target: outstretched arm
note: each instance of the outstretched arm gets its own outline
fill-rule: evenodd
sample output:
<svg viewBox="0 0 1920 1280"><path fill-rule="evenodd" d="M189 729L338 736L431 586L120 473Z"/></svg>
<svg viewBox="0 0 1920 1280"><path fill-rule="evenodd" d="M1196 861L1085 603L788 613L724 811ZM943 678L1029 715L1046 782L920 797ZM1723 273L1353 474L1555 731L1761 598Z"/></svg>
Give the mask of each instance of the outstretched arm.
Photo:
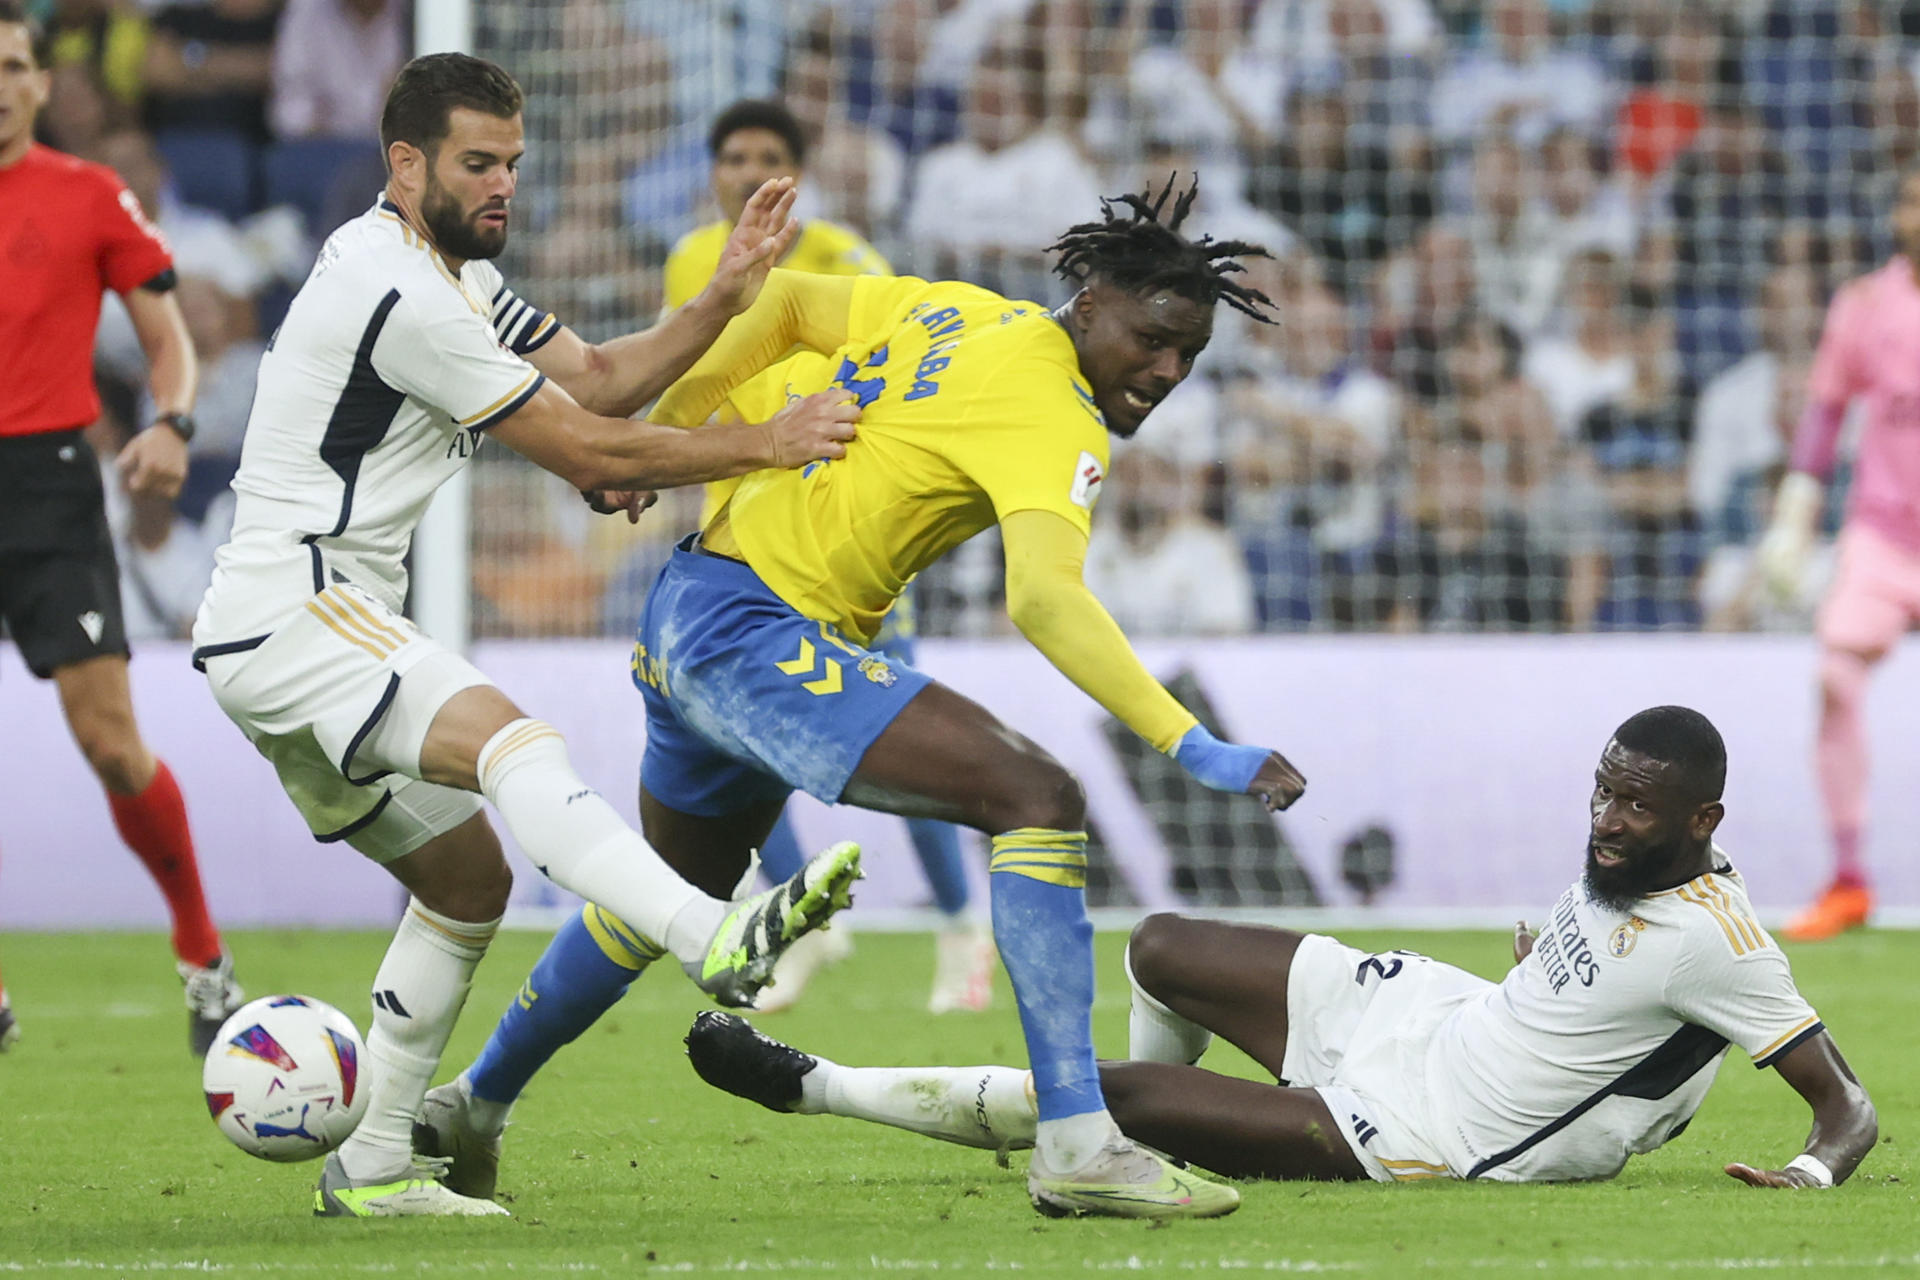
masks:
<svg viewBox="0 0 1920 1280"><path fill-rule="evenodd" d="M854 291L861 277L834 277L775 268L752 306L729 323L724 333L662 397L650 416L656 421L679 427L701 426L734 389L758 373L778 362L797 346L825 353L839 347L848 337Z"/></svg>
<svg viewBox="0 0 1920 1280"><path fill-rule="evenodd" d="M1804 1153L1780 1170L1765 1170L1738 1163L1726 1165L1725 1173L1756 1187L1823 1187L1841 1184L1850 1176L1877 1140L1877 1116L1874 1106L1829 1035L1823 1030L1779 1059L1775 1066L1781 1076L1808 1102L1815 1115Z"/></svg>
<svg viewBox="0 0 1920 1280"><path fill-rule="evenodd" d="M1271 809L1285 808L1304 791L1305 779L1278 753L1219 742L1144 668L1117 624L1083 582L1087 537L1075 525L1054 512L1036 509L1011 512L1000 522L1006 556L1006 589L1009 614L1016 627L1062 673L1156 749L1174 757L1206 786L1258 795Z"/></svg>
<svg viewBox="0 0 1920 1280"><path fill-rule="evenodd" d="M631 417L682 376L722 333L731 319L747 309L759 294L771 268L792 246L801 225L789 217L795 193L790 177L765 182L748 202L722 252L718 267L704 290L645 330L591 345L566 328L525 357L585 408L612 417Z"/></svg>

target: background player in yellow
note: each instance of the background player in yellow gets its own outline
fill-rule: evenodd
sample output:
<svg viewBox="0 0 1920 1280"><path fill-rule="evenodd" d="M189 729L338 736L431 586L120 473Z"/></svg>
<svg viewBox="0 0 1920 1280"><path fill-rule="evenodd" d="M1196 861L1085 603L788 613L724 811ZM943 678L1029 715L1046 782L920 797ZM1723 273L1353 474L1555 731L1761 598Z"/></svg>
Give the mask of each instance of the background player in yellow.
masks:
<svg viewBox="0 0 1920 1280"><path fill-rule="evenodd" d="M805 133L797 118L778 101L742 100L721 111L710 130L711 192L724 217L687 234L676 244L666 263L666 307L676 308L705 288L746 201L763 181L784 177L804 181ZM935 971L928 1006L933 1013L985 1009L991 1001L994 948L977 921L969 919L970 895L957 832L949 823L910 818L907 823L910 839L944 920L936 936ZM885 259L855 232L822 219L808 219L781 266L795 270L840 276L892 274ZM806 936L781 957L772 986L760 996L759 1008L767 1012L793 1005L818 967L844 957L851 949L851 935L844 928ZM778 883L800 867L805 859L791 822L783 815L766 837L759 854L767 877ZM903 666L916 665L911 596L905 597L872 647ZM720 412L731 419L751 404L770 403L776 411L784 403L784 364L749 379ZM716 514L737 486L737 478L707 484L701 518L702 526Z"/></svg>
<svg viewBox="0 0 1920 1280"><path fill-rule="evenodd" d="M1057 271L1079 289L1057 313L968 285L906 278L837 278L774 270L760 299L653 409L655 420L701 424L744 379L805 347L786 372L792 395L838 385L863 408L861 436L844 459L796 472L751 474L702 533L683 542L652 588L641 618L632 671L648 710L640 805L647 839L694 883L730 889L796 786L823 800L968 824L992 837L990 883L995 941L1013 981L1039 1108L1027 1189L1041 1212L1138 1217L1216 1216L1236 1208L1239 1195L1124 1138L1105 1107L1091 1042L1092 936L1085 909L1085 793L1063 765L976 703L868 648L891 607L920 569L996 522L1007 550L1006 596L1011 620L1058 669L1203 784L1285 808L1305 790L1304 777L1276 752L1218 741L1150 675L1081 578L1091 516L1108 460L1108 433L1129 436L1189 371L1210 338L1218 300L1262 320L1263 295L1233 281L1233 255L1264 253L1256 245L1189 240L1177 233L1196 192L1183 193L1163 223L1170 187L1157 201L1130 196L1106 204L1103 220L1075 226L1055 244ZM508 1059L525 1075L618 998L621 987L598 980L592 956L548 950L528 984L539 996L509 1008L473 1071L440 1090L435 1145L456 1157L450 1185L493 1163L510 1101L474 1081Z"/></svg>

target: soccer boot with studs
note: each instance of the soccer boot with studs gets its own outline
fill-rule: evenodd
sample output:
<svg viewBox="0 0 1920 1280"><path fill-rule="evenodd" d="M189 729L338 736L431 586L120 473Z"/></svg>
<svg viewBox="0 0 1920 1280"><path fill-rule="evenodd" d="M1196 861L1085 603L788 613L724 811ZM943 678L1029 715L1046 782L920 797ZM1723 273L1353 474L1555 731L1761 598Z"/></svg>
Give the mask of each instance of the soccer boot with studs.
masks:
<svg viewBox="0 0 1920 1280"><path fill-rule="evenodd" d="M504 1207L490 1200L460 1195L437 1180L446 1162L415 1157L410 1169L399 1177L380 1182L357 1182L347 1177L337 1151L327 1157L314 1197L314 1215L328 1217L472 1216L510 1216Z"/></svg>
<svg viewBox="0 0 1920 1280"><path fill-rule="evenodd" d="M1046 1169L1043 1156L1036 1151L1027 1171L1028 1192L1036 1210L1050 1217L1098 1216L1157 1219L1218 1217L1233 1212L1241 1204L1238 1190L1177 1167L1164 1158L1116 1133L1087 1165L1067 1175L1055 1175Z"/></svg>
<svg viewBox="0 0 1920 1280"><path fill-rule="evenodd" d="M245 1003L245 993L235 979L231 956L222 953L211 966L202 967L184 961L178 962L176 968L184 984L190 1047L196 1057L204 1058L226 1018Z"/></svg>
<svg viewBox="0 0 1920 1280"><path fill-rule="evenodd" d="M752 1007L755 996L771 980L776 962L796 939L825 924L832 915L851 904L851 885L860 877L858 844L841 841L818 854L783 884L738 902L721 922L702 961L682 963L689 977L717 1003L730 1007Z"/></svg>
<svg viewBox="0 0 1920 1280"><path fill-rule="evenodd" d="M502 1141L501 1134L483 1134L473 1123L470 1111L471 1096L458 1080L430 1089L425 1095L420 1114L413 1127L412 1142L416 1154L429 1159L448 1162L441 1180L449 1189L467 1197L489 1200L495 1195Z"/></svg>

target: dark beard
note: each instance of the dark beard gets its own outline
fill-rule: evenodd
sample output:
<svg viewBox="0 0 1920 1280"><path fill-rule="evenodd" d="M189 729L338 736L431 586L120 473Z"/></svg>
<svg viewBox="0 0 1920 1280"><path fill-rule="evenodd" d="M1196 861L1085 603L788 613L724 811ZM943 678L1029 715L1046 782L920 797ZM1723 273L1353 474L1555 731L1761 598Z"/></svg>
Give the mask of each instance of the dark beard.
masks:
<svg viewBox="0 0 1920 1280"><path fill-rule="evenodd" d="M1595 860L1592 845L1588 849L1585 864L1584 879L1590 899L1602 909L1619 913L1629 912L1633 903L1651 893L1672 887L1675 883L1675 866L1689 854L1684 841L1675 841L1634 852L1625 862L1613 867L1603 866Z"/></svg>
<svg viewBox="0 0 1920 1280"><path fill-rule="evenodd" d="M507 239L505 226L495 231L483 230L465 218L456 200L443 188L430 180L420 206L420 216L433 243L448 257L463 260L492 259L503 251Z"/></svg>

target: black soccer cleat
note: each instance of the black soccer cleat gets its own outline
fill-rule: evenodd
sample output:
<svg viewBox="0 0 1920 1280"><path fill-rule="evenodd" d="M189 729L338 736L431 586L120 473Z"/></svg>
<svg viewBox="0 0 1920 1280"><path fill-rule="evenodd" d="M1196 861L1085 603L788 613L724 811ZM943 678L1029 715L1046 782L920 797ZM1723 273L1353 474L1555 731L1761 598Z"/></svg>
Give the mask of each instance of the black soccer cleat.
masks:
<svg viewBox="0 0 1920 1280"><path fill-rule="evenodd" d="M698 1013L685 1040L691 1064L707 1084L777 1112L788 1113L796 1111L802 1095L801 1079L818 1065L816 1058L761 1033L742 1017L714 1009Z"/></svg>
<svg viewBox="0 0 1920 1280"><path fill-rule="evenodd" d="M0 1004L0 1054L8 1051L18 1041L20 1034L16 1017L9 1005Z"/></svg>

